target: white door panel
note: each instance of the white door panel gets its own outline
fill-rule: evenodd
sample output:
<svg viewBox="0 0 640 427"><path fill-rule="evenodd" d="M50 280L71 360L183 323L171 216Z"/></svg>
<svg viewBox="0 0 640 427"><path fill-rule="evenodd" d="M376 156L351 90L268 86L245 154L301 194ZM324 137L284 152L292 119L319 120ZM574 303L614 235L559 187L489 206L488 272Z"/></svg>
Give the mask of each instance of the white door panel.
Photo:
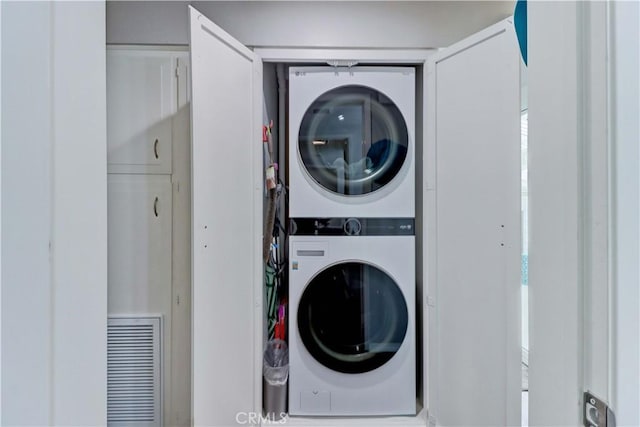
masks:
<svg viewBox="0 0 640 427"><path fill-rule="evenodd" d="M193 360L193 421L195 425L220 426L235 425L237 413L259 411L258 386L261 377L254 337L260 321L255 313L261 298L254 295L254 288L261 278L261 196L262 192L261 121L262 66L258 57L194 9L190 7L190 23L192 74L192 206Z"/></svg>
<svg viewBox="0 0 640 427"><path fill-rule="evenodd" d="M428 92L427 153L436 151L436 192L432 212L436 219L436 233L434 245L435 281L427 292L436 299L428 318L432 338L428 351L429 368L427 374L430 414L436 418L438 425L515 425L520 423L520 360L520 115L519 56L516 38L511 22L503 21L437 54L428 64Z"/></svg>

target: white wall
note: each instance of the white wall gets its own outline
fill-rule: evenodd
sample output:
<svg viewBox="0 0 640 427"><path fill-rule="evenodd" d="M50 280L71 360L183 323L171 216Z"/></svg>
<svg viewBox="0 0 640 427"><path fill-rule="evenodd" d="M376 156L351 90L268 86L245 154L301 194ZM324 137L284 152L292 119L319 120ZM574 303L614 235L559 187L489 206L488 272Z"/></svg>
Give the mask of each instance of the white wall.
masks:
<svg viewBox="0 0 640 427"><path fill-rule="evenodd" d="M614 386L612 404L619 426L640 426L640 289L640 251L639 247L640 233L640 159L639 140L640 94L638 77L640 73L640 5L636 2L613 2L611 20L612 41L611 46L612 60L612 105L613 115L612 130L614 157L613 163L614 167L614 233L613 237L614 253L614 310L613 323L614 345Z"/></svg>
<svg viewBox="0 0 640 427"><path fill-rule="evenodd" d="M106 421L106 336L107 290L106 121L105 2L92 2L55 2L53 8L53 99L52 110L54 122L52 145L53 163L52 213L53 265L53 368L54 424L59 425L99 425Z"/></svg>
<svg viewBox="0 0 640 427"><path fill-rule="evenodd" d="M189 3L244 44L251 46L341 47L422 48L447 46L512 14L514 6L514 1L396 1L392 2L366 1L195 1ZM188 44L187 23L187 2L173 1L108 1L107 6L107 42L115 44Z"/></svg>
<svg viewBox="0 0 640 427"><path fill-rule="evenodd" d="M51 301L52 297L49 255L49 243L51 231L51 97L51 73L50 42L52 5L48 3L20 3L2 2L2 161L2 282L2 425L34 424L50 425L52 360L51 341Z"/></svg>
<svg viewBox="0 0 640 427"><path fill-rule="evenodd" d="M2 223L2 424L9 425L101 425L106 423L106 232L105 29L104 2L69 3L55 2L2 2L2 204L4 208Z"/></svg>

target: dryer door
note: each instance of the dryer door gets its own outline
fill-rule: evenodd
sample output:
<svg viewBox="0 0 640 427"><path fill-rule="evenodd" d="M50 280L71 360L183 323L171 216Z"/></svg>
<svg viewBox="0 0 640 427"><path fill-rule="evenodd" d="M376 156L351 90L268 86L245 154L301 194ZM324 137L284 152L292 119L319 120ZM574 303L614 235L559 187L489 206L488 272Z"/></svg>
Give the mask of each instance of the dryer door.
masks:
<svg viewBox="0 0 640 427"><path fill-rule="evenodd" d="M356 196L374 192L389 183L399 174L407 158L408 146L408 137L407 126L399 109L390 99L380 92L364 86L349 85L337 88L327 92L315 100L304 114L299 131L298 140L299 160L310 177L323 190L342 195Z"/></svg>
<svg viewBox="0 0 640 427"><path fill-rule="evenodd" d="M300 300L297 316L299 333L304 345L311 355L321 364L333 370L345 373L362 373L374 370L389 361L400 348L406 335L408 324L408 310L402 291L389 275L375 266L360 262L345 262L330 266L319 273L310 281Z"/></svg>

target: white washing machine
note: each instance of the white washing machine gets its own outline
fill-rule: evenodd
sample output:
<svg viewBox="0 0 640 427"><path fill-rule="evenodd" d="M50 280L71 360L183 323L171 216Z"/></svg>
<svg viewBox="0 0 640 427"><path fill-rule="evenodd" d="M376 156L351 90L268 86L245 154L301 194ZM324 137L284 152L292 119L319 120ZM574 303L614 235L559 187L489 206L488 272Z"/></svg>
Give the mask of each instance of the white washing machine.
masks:
<svg viewBox="0 0 640 427"><path fill-rule="evenodd" d="M415 213L415 69L410 67L362 67L344 68L322 67L291 67L289 75L289 214L292 218L315 217L382 217L413 218Z"/></svg>
<svg viewBox="0 0 640 427"><path fill-rule="evenodd" d="M353 218L317 220L326 222L315 227L328 235L294 235L290 237L289 317L289 411L291 415L326 416L416 415L415 280L415 239L412 232L413 220L392 220L362 219L356 225ZM352 234L356 231L362 235L337 235L340 229ZM386 234L396 229L398 236L380 235L383 228Z"/></svg>

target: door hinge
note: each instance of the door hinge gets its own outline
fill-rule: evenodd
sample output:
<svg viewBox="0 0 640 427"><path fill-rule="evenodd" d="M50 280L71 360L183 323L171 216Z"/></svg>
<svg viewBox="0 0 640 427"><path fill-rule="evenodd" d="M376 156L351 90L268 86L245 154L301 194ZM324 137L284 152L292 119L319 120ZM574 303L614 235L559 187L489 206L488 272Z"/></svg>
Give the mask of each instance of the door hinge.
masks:
<svg viewBox="0 0 640 427"><path fill-rule="evenodd" d="M176 177L175 173L173 174L171 174L170 179L172 186L172 190L175 192L180 192L180 180Z"/></svg>
<svg viewBox="0 0 640 427"><path fill-rule="evenodd" d="M616 425L614 413L605 402L587 391L584 395L583 413L584 427L615 427Z"/></svg>
<svg viewBox="0 0 640 427"><path fill-rule="evenodd" d="M326 63L330 66L336 68L350 68L358 64L358 61L354 60L330 60Z"/></svg>

